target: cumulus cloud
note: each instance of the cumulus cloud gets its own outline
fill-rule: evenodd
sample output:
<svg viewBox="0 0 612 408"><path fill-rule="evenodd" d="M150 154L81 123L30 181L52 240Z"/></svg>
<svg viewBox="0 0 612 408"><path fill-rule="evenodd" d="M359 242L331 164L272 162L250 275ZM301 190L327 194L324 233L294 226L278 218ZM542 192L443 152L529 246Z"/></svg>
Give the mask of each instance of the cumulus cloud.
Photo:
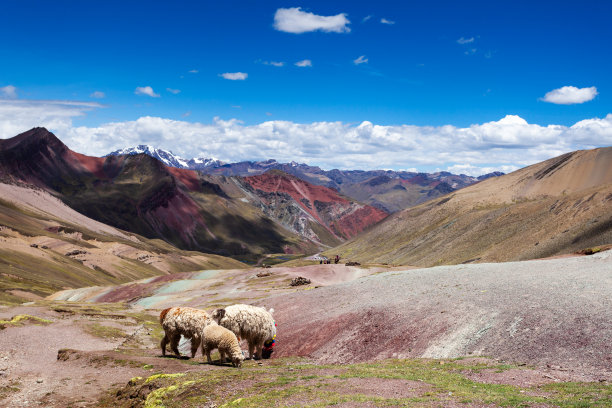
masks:
<svg viewBox="0 0 612 408"><path fill-rule="evenodd" d="M299 61L295 63L296 66L301 67L312 67L312 61L308 59L304 59L306 60Z"/></svg>
<svg viewBox="0 0 612 408"><path fill-rule="evenodd" d="M339 33L350 32L350 28L347 26L350 22L347 18L345 13L341 13L333 16L321 16L308 12L302 11L301 7L296 7L292 8L279 8L276 12L274 18L274 28L279 31L297 34L314 31L333 32Z"/></svg>
<svg viewBox="0 0 612 408"><path fill-rule="evenodd" d="M363 55L357 58L358 59L353 60L353 62L355 65L359 65L364 63L368 63L368 58L365 57L365 55Z"/></svg>
<svg viewBox="0 0 612 408"><path fill-rule="evenodd" d="M298 123L289 121L273 120L247 126L236 119L224 120L216 117L210 124L154 117L142 117L133 121L106 123L96 127L74 126L73 120L102 105L95 103L59 101L0 100L0 138L8 138L36 126L44 126L53 131L72 149L86 154L100 156L117 149L140 144L147 144L170 150L184 157L216 157L225 161L261 160L271 158L287 162L295 160L328 169L404 169L413 168L422 171L434 171L440 169L472 175L478 175L496 171L508 172L573 150L612 145L612 113L603 118L584 119L571 126L533 124L516 115L508 115L498 120L461 127L451 126L379 125L366 121L356 124L337 122Z"/></svg>
<svg viewBox="0 0 612 408"><path fill-rule="evenodd" d="M144 87L137 87L134 92L137 95L144 95L152 97L160 97L160 95L154 92L154 91L151 86L146 86Z"/></svg>
<svg viewBox="0 0 612 408"><path fill-rule="evenodd" d="M224 78L224 79L231 80L243 80L247 79L248 75L248 73L239 72L236 72L232 73L223 73L218 75Z"/></svg>
<svg viewBox="0 0 612 408"><path fill-rule="evenodd" d="M475 38L473 37L468 38L462 37L457 40L457 43L462 45L472 43L475 41Z"/></svg>
<svg viewBox="0 0 612 408"><path fill-rule="evenodd" d="M0 97L12 99L16 99L17 97L17 88L12 85L8 85L4 87L0 87Z"/></svg>
<svg viewBox="0 0 612 408"><path fill-rule="evenodd" d="M177 94L181 92L179 89L166 88L167 91L173 94Z"/></svg>
<svg viewBox="0 0 612 408"><path fill-rule="evenodd" d="M28 130L34 127L43 126L58 132L58 134L68 134L73 128L73 118L84 116L86 112L96 108L102 108L103 105L93 102L67 101L41 100L0 100L0 139L8 138Z"/></svg>
<svg viewBox="0 0 612 408"><path fill-rule="evenodd" d="M395 21L392 21L385 18L381 18L380 23L384 24L391 25L395 24Z"/></svg>
<svg viewBox="0 0 612 408"><path fill-rule="evenodd" d="M93 91L89 96L93 98L100 99L105 98L105 93L100 91Z"/></svg>
<svg viewBox="0 0 612 408"><path fill-rule="evenodd" d="M580 104L594 99L598 94L597 87L579 88L572 86L565 86L546 93L542 100L549 103L569 105L572 104Z"/></svg>

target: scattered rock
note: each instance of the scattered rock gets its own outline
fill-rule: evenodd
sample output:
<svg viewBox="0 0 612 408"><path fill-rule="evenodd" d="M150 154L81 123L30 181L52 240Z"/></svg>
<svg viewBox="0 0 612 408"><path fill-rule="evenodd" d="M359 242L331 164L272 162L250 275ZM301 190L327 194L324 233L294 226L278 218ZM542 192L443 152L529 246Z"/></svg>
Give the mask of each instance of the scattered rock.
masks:
<svg viewBox="0 0 612 408"><path fill-rule="evenodd" d="M362 265L358 262L350 261L345 263L346 266L359 266Z"/></svg>
<svg viewBox="0 0 612 408"><path fill-rule="evenodd" d="M34 248L38 248L38 245L34 243L29 245L31 246L30 247Z"/></svg>
<svg viewBox="0 0 612 408"><path fill-rule="evenodd" d="M41 383L43 383L43 379L40 378L35 381L40 384Z"/></svg>
<svg viewBox="0 0 612 408"><path fill-rule="evenodd" d="M260 272L255 275L258 277L264 277L271 276L271 272Z"/></svg>
<svg viewBox="0 0 612 408"><path fill-rule="evenodd" d="M311 280L300 276L291 280L290 286L294 286L307 285L311 283Z"/></svg>
<svg viewBox="0 0 612 408"><path fill-rule="evenodd" d="M80 250L76 249L76 250L71 251L65 254L65 256L72 256L84 254L88 254L88 252L83 250Z"/></svg>

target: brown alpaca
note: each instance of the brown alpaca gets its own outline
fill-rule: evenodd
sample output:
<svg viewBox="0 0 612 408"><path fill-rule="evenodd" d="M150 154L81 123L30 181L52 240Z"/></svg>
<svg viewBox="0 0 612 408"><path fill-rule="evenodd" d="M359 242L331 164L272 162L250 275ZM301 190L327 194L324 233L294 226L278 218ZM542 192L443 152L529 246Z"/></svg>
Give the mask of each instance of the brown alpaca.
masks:
<svg viewBox="0 0 612 408"><path fill-rule="evenodd" d="M185 338L191 339L191 350L192 358L194 357L200 344L202 331L209 324L214 322L205 311L189 307L173 307L163 310L160 314L160 322L165 333L161 341L162 356L166 354L166 345L170 342L170 347L177 357L180 357L178 345L182 334Z"/></svg>

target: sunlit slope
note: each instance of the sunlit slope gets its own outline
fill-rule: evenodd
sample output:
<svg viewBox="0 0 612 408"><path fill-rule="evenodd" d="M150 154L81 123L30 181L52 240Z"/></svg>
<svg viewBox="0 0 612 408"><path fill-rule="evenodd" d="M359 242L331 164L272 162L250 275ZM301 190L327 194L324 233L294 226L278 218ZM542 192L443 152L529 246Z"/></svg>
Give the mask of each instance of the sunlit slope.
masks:
<svg viewBox="0 0 612 408"><path fill-rule="evenodd" d="M220 256L179 250L161 240L150 240L140 236L122 231L91 219L73 210L42 189L0 183L0 267L0 304L17 303L40 298L62 289L96 285L115 284L169 273L207 269L242 268L245 264Z"/></svg>
<svg viewBox="0 0 612 408"><path fill-rule="evenodd" d="M410 209L395 214L365 233L333 250L347 259L363 262L375 262L424 266L489 261L497 262L538 258L571 252L589 247L612 243L612 146L593 150L572 152L525 168L504 176L489 179Z"/></svg>

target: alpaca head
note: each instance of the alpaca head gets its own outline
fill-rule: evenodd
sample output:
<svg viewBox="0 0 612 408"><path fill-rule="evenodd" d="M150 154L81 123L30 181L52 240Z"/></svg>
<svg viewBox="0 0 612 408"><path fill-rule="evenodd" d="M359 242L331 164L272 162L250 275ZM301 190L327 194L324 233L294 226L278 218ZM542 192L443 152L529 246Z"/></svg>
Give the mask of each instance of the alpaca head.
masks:
<svg viewBox="0 0 612 408"><path fill-rule="evenodd" d="M232 358L232 364L234 367L241 368L242 364L242 363L245 358L242 352L234 352L236 353L232 353L231 360Z"/></svg>
<svg viewBox="0 0 612 408"><path fill-rule="evenodd" d="M221 308L217 309L215 309L212 314L212 317L218 324L223 317L224 317L226 312L225 309Z"/></svg>

